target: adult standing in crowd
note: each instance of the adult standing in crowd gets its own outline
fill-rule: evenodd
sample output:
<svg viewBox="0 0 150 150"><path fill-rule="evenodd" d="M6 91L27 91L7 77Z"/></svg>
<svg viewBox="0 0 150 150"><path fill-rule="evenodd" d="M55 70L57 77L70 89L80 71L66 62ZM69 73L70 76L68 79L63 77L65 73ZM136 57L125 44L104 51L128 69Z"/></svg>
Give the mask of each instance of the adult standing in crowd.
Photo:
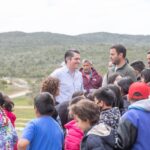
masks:
<svg viewBox="0 0 150 150"><path fill-rule="evenodd" d="M52 76L58 78L60 81L60 92L59 96L56 96L56 99L57 103L61 103L68 100L71 100L72 94L77 91L83 91L83 81L81 71L80 73L78 69L80 62L80 52L77 50L68 50L65 54L64 58L65 62L65 65L62 67L55 70L50 76Z"/></svg>
<svg viewBox="0 0 150 150"><path fill-rule="evenodd" d="M97 88L101 87L102 81L102 76L98 74L98 73L93 67L92 61L88 60L89 59L84 59L82 62L82 68L80 68L81 74L82 72L83 82L84 88L86 91L88 93L93 91L93 89L99 89Z"/></svg>
<svg viewBox="0 0 150 150"><path fill-rule="evenodd" d="M108 71L108 72L104 80L103 81L103 86L108 84L108 78L112 73L117 72L122 76L130 76L133 81L136 81L136 78L133 68L127 63L126 58L126 51L127 51L125 47L123 45L117 44L119 45L115 45L110 48L110 59L113 65L112 66Z"/></svg>
<svg viewBox="0 0 150 150"><path fill-rule="evenodd" d="M148 66L150 69L150 51L148 52L147 53L147 60Z"/></svg>

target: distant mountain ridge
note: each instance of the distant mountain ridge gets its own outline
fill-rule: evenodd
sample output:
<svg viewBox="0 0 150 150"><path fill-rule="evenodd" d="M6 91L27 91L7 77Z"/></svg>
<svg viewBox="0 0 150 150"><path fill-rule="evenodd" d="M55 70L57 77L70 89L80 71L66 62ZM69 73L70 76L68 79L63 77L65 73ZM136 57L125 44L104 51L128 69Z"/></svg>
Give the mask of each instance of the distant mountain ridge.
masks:
<svg viewBox="0 0 150 150"><path fill-rule="evenodd" d="M134 35L120 34L110 33L104 32L100 32L98 33L94 33L79 35L79 37L89 42L92 42L96 43L101 42L99 43L111 44L120 43L130 45L134 44L141 45L145 45L149 44L150 40L150 35Z"/></svg>
<svg viewBox="0 0 150 150"><path fill-rule="evenodd" d="M61 34L54 33L48 32L39 32L29 33L21 32L15 31L17 32L10 32L0 33L0 47L7 48L11 46L36 46L49 45L47 46L54 45L66 45L73 44L77 45L82 44L110 44L121 43L127 45L138 45L142 46L146 45L150 45L150 35L135 35L119 34L103 32L91 33L84 34L73 36Z"/></svg>

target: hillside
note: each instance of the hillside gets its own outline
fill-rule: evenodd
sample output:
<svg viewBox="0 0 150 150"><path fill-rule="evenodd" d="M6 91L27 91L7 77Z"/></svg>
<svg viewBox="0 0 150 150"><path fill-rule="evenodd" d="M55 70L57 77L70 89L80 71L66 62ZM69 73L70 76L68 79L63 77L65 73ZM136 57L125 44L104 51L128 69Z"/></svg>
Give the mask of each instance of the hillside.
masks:
<svg viewBox="0 0 150 150"><path fill-rule="evenodd" d="M96 44L96 43L109 44L119 43L130 46L134 45L141 46L150 45L150 35L145 36L143 35L133 35L117 34L103 32L99 32L101 33L93 33L80 35L78 36L83 42L87 43Z"/></svg>
<svg viewBox="0 0 150 150"><path fill-rule="evenodd" d="M74 36L45 32L30 33L18 32L8 32L6 33L0 33L0 53L1 51L0 60L0 76L25 77L38 77L40 78L46 76L53 70L60 65L63 60L64 51L70 48L75 48L80 50L82 58L88 58L92 59L96 67L100 72L104 73L107 69L107 62L109 58L109 47L113 44L119 43L123 44L127 47L128 51L128 57L130 61L134 60L136 58L143 60L145 59L146 52L150 45L150 36L138 35L126 35L107 33L103 32L95 33L85 34Z"/></svg>
<svg viewBox="0 0 150 150"><path fill-rule="evenodd" d="M67 35L53 33L47 32L37 32L33 33L15 32L7 32L3 33L0 33L0 47L6 49L6 48L10 48L11 46L15 48L15 47L19 47L23 48L24 47L26 48L32 46L30 47L35 47L55 45L64 45L77 44L75 45L82 44L107 44L120 43L128 45L134 45L132 44L141 45L150 45L150 35L144 36L146 35L132 35L118 34L102 32L96 33L83 34L75 36L71 36Z"/></svg>

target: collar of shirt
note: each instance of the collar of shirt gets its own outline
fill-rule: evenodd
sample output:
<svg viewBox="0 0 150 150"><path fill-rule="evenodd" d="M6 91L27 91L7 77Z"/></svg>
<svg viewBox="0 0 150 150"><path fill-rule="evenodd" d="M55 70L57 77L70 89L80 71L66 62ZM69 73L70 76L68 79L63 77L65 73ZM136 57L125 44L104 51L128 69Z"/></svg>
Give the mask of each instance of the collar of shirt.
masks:
<svg viewBox="0 0 150 150"><path fill-rule="evenodd" d="M64 71L67 73L71 74L69 69L65 64L64 69ZM74 74L79 70L77 69L75 69L74 72Z"/></svg>

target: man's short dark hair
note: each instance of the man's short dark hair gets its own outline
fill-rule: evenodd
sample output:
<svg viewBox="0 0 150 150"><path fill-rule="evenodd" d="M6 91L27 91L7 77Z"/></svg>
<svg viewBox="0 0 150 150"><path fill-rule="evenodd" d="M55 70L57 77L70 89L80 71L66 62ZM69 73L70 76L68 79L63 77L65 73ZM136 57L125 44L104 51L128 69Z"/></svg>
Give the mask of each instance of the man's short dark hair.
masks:
<svg viewBox="0 0 150 150"><path fill-rule="evenodd" d="M140 73L144 68L145 70L145 63L144 65L143 61L137 60L135 61L134 61L130 64L134 69L135 70L139 71Z"/></svg>
<svg viewBox="0 0 150 150"><path fill-rule="evenodd" d="M50 93L46 92L43 92L41 93L37 96L35 97L34 102L34 106L38 111L41 115L51 115L53 114L55 110L54 103L54 99L52 95Z"/></svg>
<svg viewBox="0 0 150 150"><path fill-rule="evenodd" d="M107 106L112 106L116 98L116 97L113 91L107 87L103 87L97 90L96 91L94 94L94 98L95 96L97 100L100 101L104 101L105 102Z"/></svg>
<svg viewBox="0 0 150 150"><path fill-rule="evenodd" d="M150 54L150 51L148 51L147 54Z"/></svg>
<svg viewBox="0 0 150 150"><path fill-rule="evenodd" d="M74 53L80 54L81 53L77 50L70 50L66 51L66 52L64 56L65 63L67 63L67 59L71 59L74 55Z"/></svg>
<svg viewBox="0 0 150 150"><path fill-rule="evenodd" d="M116 49L116 51L118 54L122 53L124 58L126 57L126 51L127 51L125 47L123 45L119 44L115 45L114 45L109 49Z"/></svg>

